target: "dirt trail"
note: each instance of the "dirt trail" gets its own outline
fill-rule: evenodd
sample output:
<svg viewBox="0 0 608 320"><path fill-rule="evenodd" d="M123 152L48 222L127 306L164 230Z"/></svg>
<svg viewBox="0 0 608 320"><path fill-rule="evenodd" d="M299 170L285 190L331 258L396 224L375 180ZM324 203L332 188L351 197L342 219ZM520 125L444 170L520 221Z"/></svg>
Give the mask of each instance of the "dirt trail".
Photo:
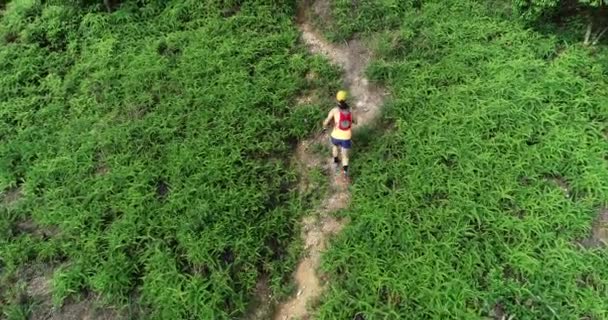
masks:
<svg viewBox="0 0 608 320"><path fill-rule="evenodd" d="M343 45L337 45L329 43L319 34L312 27L308 10L312 9L316 15L322 18L327 16L328 1L318 1L311 3L306 0L299 10L297 22L302 35L302 39L311 53L324 55L332 62L343 69L343 78L344 84L349 93L349 99L353 105L354 113L358 120L354 130L358 127L367 125L378 115L385 93L379 88L370 84L363 74L371 58L371 53L357 40L353 40ZM303 219L302 237L304 241L306 254L298 264L295 274L295 280L297 284L297 294L278 306L275 316L275 320L299 319L309 319L307 308L310 304L314 304L322 292L323 286L316 272L319 266L321 253L325 250L326 244L329 237L339 232L347 222L332 217L332 213L347 207L350 199L350 195L347 189L337 183L335 177L332 177L332 187L330 192L315 215L308 216ZM320 139L311 139L300 143L296 156L298 161L304 168L304 172L313 167L323 166L333 174L331 159L326 160L307 150Z"/></svg>

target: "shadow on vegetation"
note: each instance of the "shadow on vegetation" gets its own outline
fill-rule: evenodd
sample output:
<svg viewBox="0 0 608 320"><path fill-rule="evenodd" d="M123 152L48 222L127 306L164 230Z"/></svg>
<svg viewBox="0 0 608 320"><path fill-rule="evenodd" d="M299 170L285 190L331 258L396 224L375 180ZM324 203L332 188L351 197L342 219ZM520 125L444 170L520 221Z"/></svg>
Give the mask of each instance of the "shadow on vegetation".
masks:
<svg viewBox="0 0 608 320"><path fill-rule="evenodd" d="M225 8L222 11L222 15L224 18L228 18L233 16L237 14L241 9L240 0L239 3L238 3L233 6Z"/></svg>
<svg viewBox="0 0 608 320"><path fill-rule="evenodd" d="M375 150L375 145L382 137L393 129L394 125L393 120L385 117L383 113L378 119L368 124L358 127L353 133L353 146L354 144L353 154Z"/></svg>
<svg viewBox="0 0 608 320"><path fill-rule="evenodd" d="M165 200L168 195L170 191L170 188L168 184L163 180L158 180L156 183L156 194L158 199L161 200Z"/></svg>
<svg viewBox="0 0 608 320"><path fill-rule="evenodd" d="M546 36L556 36L559 40L569 43L582 43L584 40L587 26L590 24L598 31L606 26L608 13L604 4L597 8L593 7L586 7L577 0L563 0L551 10L546 11L538 20L531 25L534 30ZM558 55L565 48L559 43L555 49L555 54L547 56L547 60L550 60ZM606 43L600 39L599 43Z"/></svg>

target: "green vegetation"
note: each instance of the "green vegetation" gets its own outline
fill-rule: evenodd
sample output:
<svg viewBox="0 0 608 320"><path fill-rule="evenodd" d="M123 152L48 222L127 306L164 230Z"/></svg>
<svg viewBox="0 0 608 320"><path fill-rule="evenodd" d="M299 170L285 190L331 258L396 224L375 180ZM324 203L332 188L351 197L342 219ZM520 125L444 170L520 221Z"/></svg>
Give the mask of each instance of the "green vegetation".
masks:
<svg viewBox="0 0 608 320"><path fill-rule="evenodd" d="M347 213L352 220L324 257L324 269L329 273L330 287L318 309L318 319L476 319L504 313L515 315L515 319L608 319L608 252L604 249L583 249L577 242L589 236L593 219L608 202L608 178L606 130L608 126L608 54L600 47L593 50L550 34L544 36L523 26L502 1L380 1L362 0L354 8L348 0L333 2L332 38L345 39L358 32L378 39L378 60L369 67L369 77L388 86L393 94L383 121L395 124L388 133L364 137L371 140L353 156L352 165L356 173L352 207Z"/></svg>
<svg viewBox="0 0 608 320"><path fill-rule="evenodd" d="M52 271L53 300L57 305L91 291L99 295L118 308L132 302L150 319L220 319L242 315L258 281L264 275L277 297L289 291L290 277L298 252L296 227L300 217L318 195L296 194L296 174L290 162L293 145L316 128L326 108L317 103L294 107L294 99L302 90L321 90L320 95L330 97L338 83L338 71L319 58L311 59L297 43L298 32L293 25L294 7L290 1L128 1L109 14L101 1L60 1L12 0L3 10L0 25L0 189L4 193L0 208L0 317L23 318L41 302L25 294L27 279L19 278L29 266L47 265ZM311 72L319 76L305 78Z"/></svg>
<svg viewBox="0 0 608 320"><path fill-rule="evenodd" d="M297 43L293 1L181 0L132 0L115 6L115 1L79 0L12 0L0 8L0 318L24 319L36 312L48 297L31 295L31 278L52 276L52 301L57 306L94 293L115 307L129 307L133 319L228 319L242 316L252 300L258 280L267 279L276 300L291 292L290 275L300 250L297 223L322 197L324 174L317 169L300 178L308 184L308 194L297 193L298 170L291 160L294 145L316 129L339 82L338 71L322 59L310 57ZM572 15L561 24L549 23L553 1L392 0L331 1L331 20L323 25L329 38L338 42L358 34L375 39L377 58L368 70L370 79L388 86L392 94L378 127L359 132L352 160L354 179L351 208L338 214L349 216L350 222L324 257L323 268L332 280L315 314L319 319L474 319L510 314L519 319L608 319L608 251L601 247L583 247L597 213L608 206L608 79L608 54L602 46L592 48L581 45L585 30L579 16ZM300 93L313 95L313 102L295 106Z"/></svg>

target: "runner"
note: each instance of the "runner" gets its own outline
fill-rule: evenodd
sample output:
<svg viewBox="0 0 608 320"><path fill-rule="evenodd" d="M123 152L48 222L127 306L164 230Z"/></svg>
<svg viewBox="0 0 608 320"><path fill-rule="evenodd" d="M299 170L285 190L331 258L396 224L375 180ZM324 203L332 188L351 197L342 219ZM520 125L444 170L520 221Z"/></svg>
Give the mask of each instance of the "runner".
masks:
<svg viewBox="0 0 608 320"><path fill-rule="evenodd" d="M348 153L352 146L352 132L351 130L352 124L356 123L350 106L346 102L347 92L342 90L337 93L336 98L338 102L338 106L334 107L329 113L323 124L324 129L325 131L333 119L334 124L334 128L330 135L330 139L332 146L332 154L336 170L339 170L340 161L342 166L342 172L345 179L348 179L349 174L348 169L349 162Z"/></svg>

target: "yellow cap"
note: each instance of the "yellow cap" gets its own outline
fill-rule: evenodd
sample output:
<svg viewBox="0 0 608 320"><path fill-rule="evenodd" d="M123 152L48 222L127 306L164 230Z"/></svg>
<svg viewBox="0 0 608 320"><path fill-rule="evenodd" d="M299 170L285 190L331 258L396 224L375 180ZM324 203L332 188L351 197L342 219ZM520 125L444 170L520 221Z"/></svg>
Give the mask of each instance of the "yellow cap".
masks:
<svg viewBox="0 0 608 320"><path fill-rule="evenodd" d="M339 101L345 101L347 97L347 92L343 90L340 91L339 90L336 96L336 99Z"/></svg>

